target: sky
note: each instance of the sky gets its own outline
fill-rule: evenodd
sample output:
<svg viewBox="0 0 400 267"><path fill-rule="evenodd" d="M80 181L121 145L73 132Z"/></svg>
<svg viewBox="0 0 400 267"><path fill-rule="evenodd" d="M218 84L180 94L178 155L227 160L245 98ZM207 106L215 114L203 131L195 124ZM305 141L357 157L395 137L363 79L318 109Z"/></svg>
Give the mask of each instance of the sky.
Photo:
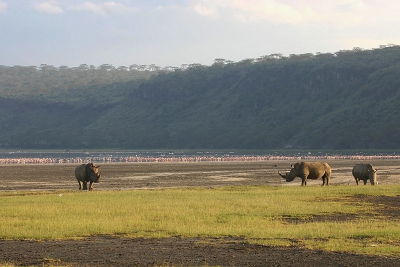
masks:
<svg viewBox="0 0 400 267"><path fill-rule="evenodd" d="M367 49L377 48L381 45L400 44L400 1L396 0L192 0L82 0L0 0L0 65L11 66L38 66L42 64L73 67L83 64L99 66L103 64L110 64L114 66L147 65L154 64L161 67L179 67L183 64L193 64L212 65L215 59L220 58L237 62L242 60L275 54L333 53L342 50L350 50L356 47Z"/></svg>

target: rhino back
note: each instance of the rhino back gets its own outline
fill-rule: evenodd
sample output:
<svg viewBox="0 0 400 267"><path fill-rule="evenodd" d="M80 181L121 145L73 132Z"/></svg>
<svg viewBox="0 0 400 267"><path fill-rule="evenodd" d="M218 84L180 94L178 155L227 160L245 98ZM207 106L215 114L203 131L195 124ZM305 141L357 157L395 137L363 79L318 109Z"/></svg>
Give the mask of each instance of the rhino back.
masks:
<svg viewBox="0 0 400 267"><path fill-rule="evenodd" d="M87 175L86 169L86 165L84 164L80 164L82 165L77 166L75 170L75 176L78 181L83 181L87 180L88 177L86 177Z"/></svg>
<svg viewBox="0 0 400 267"><path fill-rule="evenodd" d="M352 172L353 176L356 178L361 178L367 175L368 173L368 169L372 167L371 164L357 164L353 167Z"/></svg>
<svg viewBox="0 0 400 267"><path fill-rule="evenodd" d="M324 172L327 170L330 170L330 166L325 162L305 162L305 166L306 166L310 169L321 171L325 171Z"/></svg>
<svg viewBox="0 0 400 267"><path fill-rule="evenodd" d="M360 178L360 179L364 178L375 179L376 175L376 170L371 164L367 164L361 163L360 164L356 164L353 168L352 173L355 179L356 178Z"/></svg>
<svg viewBox="0 0 400 267"><path fill-rule="evenodd" d="M308 179L318 179L325 175L326 174L330 176L331 170L330 166L327 163L323 162L302 162L301 165L302 165L304 169L304 173L308 173L309 175Z"/></svg>

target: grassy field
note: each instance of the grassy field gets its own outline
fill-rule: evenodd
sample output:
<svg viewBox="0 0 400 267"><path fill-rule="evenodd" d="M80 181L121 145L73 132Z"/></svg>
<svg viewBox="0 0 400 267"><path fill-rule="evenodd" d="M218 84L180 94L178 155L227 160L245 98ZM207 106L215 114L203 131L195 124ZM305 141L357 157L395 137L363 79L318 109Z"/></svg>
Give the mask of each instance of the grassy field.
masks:
<svg viewBox="0 0 400 267"><path fill-rule="evenodd" d="M177 236L189 237L200 236L222 237L227 236L241 236L255 243L286 246L293 245L332 251L350 251L360 253L400 256L400 227L399 218L389 217L380 211L380 206L367 201L360 201L360 196L400 196L400 187L393 185L384 186L276 187L231 187L176 189L83 192L61 191L54 193L4 192L0 193L0 218L1 222L0 239L35 239L35 240L80 238L91 235L116 235L130 237L143 237L147 238Z"/></svg>

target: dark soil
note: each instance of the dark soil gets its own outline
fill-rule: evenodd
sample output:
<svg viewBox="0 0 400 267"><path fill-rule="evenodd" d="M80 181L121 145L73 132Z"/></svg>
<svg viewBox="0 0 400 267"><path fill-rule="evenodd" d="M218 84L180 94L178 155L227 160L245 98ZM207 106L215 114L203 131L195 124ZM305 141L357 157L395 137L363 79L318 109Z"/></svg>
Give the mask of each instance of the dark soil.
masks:
<svg viewBox="0 0 400 267"><path fill-rule="evenodd" d="M48 241L44 242L30 241L8 241L0 240L0 260L11 262L19 265L30 266L56 265L67 266L258 266L262 267L269 266L394 266L400 266L400 259L393 258L314 250L297 247L278 247L250 244L244 240L236 238L213 239L193 238L181 238L177 237L162 239L146 239L138 238L132 239L104 236L96 236L80 241Z"/></svg>
<svg viewBox="0 0 400 267"><path fill-rule="evenodd" d="M175 237L159 239L127 238L112 236L93 236L80 240L46 241L20 240L0 240L0 263L11 263L17 266L400 266L400 258L314 250L298 247L280 247L251 244L247 240L235 237L221 238L187 238ZM210 187L225 185L270 185L277 186L300 185L300 179L288 184L277 176L277 171L288 171L289 162L242 162L233 163L153 164L109 164L101 167L103 178L101 182L95 185L95 190L142 189L203 186ZM0 191L26 191L77 190L78 184L73 177L74 165L61 164L63 165L8 165L0 166ZM347 201L366 201L376 205L378 214L392 219L395 223L399 223L400 209L400 196L391 197L385 196L371 196L359 195ZM348 184L356 186L351 174L351 167L357 162L353 161L336 162L329 162L333 170L332 184ZM373 164L379 168L381 175L377 177L380 184L395 184L399 182L400 172L396 161L380 161ZM317 216L310 218L283 218L288 223L300 224L314 221L351 220L356 215L337 214ZM313 182L309 185L319 185L321 181Z"/></svg>

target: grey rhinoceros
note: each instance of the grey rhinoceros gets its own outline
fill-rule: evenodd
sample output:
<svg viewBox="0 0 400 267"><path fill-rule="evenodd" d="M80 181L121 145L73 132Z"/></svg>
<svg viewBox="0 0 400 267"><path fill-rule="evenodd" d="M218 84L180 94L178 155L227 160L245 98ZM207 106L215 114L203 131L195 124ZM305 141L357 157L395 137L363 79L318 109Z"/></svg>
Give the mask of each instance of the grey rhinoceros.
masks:
<svg viewBox="0 0 400 267"><path fill-rule="evenodd" d="M290 171L283 175L278 172L278 174L289 182L293 181L295 177L300 177L302 180L302 186L307 185L307 179L312 179L314 180L322 178L323 182L322 186L329 185L331 174L331 167L325 162L299 162L294 165Z"/></svg>
<svg viewBox="0 0 400 267"><path fill-rule="evenodd" d="M376 172L378 171L370 164L364 164L360 163L362 164L357 164L353 167L352 172L358 186L360 180L362 180L364 181L364 185L366 185L368 179L369 180L370 180L371 185L376 185L377 183Z"/></svg>
<svg viewBox="0 0 400 267"><path fill-rule="evenodd" d="M82 164L75 168L75 176L79 184L79 190L88 190L87 186L87 182L90 182L89 189L90 190L94 189L92 187L93 183L98 183L100 179L101 174L100 176L99 167L101 166L96 166L92 163L87 163L89 164Z"/></svg>

